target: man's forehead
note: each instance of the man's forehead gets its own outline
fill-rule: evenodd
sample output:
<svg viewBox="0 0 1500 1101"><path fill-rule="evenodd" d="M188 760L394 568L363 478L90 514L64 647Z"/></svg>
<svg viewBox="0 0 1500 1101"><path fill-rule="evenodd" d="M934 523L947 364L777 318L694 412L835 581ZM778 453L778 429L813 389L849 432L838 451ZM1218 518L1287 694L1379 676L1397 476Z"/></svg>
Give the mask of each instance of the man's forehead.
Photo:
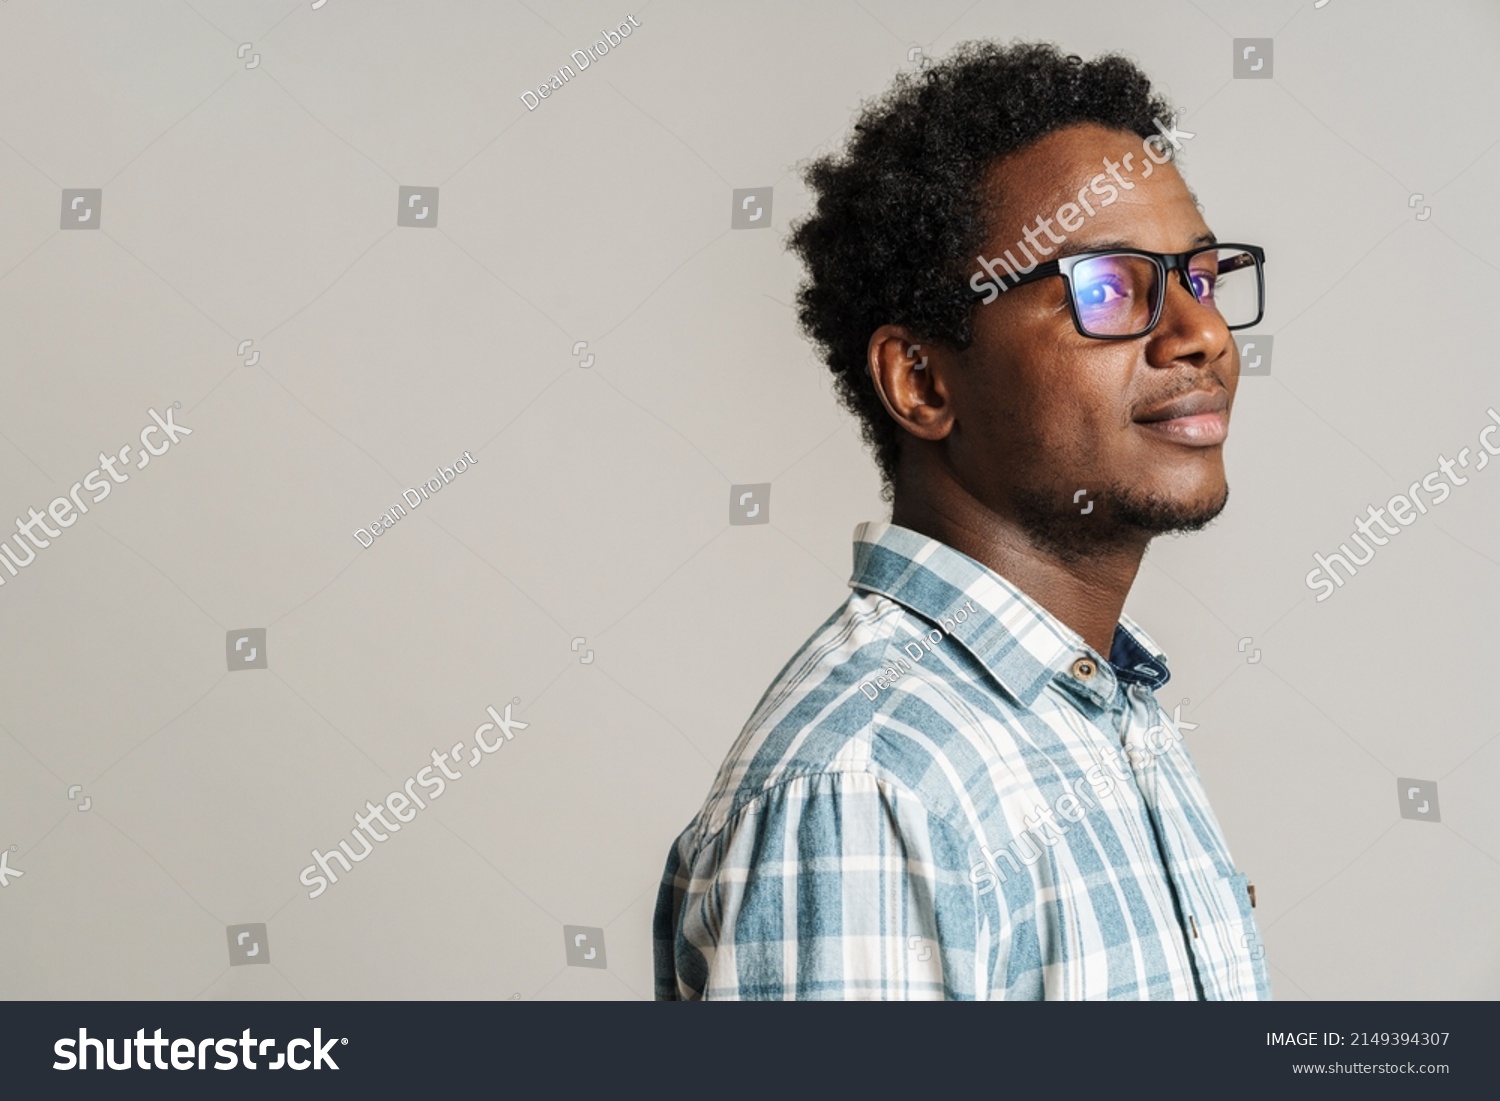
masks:
<svg viewBox="0 0 1500 1101"><path fill-rule="evenodd" d="M1081 123L1056 130L1020 148L1001 155L990 166L987 173L988 187L1020 194L1051 185L1064 175L1071 179L1080 176L1086 181L1104 169L1105 158L1120 162L1125 155L1132 155L1138 171L1142 155L1142 137L1130 130L1110 128L1091 123Z"/></svg>
<svg viewBox="0 0 1500 1101"><path fill-rule="evenodd" d="M1161 163L1149 155L1142 137L1129 130L1117 130L1093 124L1081 124L1053 132L1027 146L997 159L988 169L985 190L995 234L1013 237L1039 217L1054 218L1069 203L1064 218L1086 217L1086 224L1075 234L1079 241L1125 237L1125 224L1187 215L1201 227L1200 204L1171 160ZM1162 145L1153 147L1160 158Z"/></svg>

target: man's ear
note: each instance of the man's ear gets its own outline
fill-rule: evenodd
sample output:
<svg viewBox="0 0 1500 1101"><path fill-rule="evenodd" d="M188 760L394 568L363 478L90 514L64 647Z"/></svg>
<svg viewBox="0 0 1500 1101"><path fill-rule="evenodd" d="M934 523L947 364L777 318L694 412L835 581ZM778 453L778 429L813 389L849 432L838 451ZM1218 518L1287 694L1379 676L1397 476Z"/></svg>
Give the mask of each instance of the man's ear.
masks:
<svg viewBox="0 0 1500 1101"><path fill-rule="evenodd" d="M884 324L872 333L867 350L867 366L879 398L889 413L904 430L921 439L933 441L945 438L952 429L953 413L948 382L950 372L955 369L955 360L951 351L936 343L924 343L909 327Z"/></svg>

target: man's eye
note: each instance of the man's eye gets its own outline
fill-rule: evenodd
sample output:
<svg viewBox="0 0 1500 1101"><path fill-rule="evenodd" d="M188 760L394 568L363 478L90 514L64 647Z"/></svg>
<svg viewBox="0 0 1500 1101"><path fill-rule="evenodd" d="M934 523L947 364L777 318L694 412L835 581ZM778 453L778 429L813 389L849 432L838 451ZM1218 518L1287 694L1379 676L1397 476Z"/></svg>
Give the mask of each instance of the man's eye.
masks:
<svg viewBox="0 0 1500 1101"><path fill-rule="evenodd" d="M1214 275L1203 273L1196 273L1192 276L1192 280L1195 296L1201 301L1209 301L1213 299L1216 285L1216 279Z"/></svg>
<svg viewBox="0 0 1500 1101"><path fill-rule="evenodd" d="M1128 292L1123 284L1114 280L1100 280L1085 285L1079 290L1078 300L1081 305L1092 307L1107 305L1123 300Z"/></svg>

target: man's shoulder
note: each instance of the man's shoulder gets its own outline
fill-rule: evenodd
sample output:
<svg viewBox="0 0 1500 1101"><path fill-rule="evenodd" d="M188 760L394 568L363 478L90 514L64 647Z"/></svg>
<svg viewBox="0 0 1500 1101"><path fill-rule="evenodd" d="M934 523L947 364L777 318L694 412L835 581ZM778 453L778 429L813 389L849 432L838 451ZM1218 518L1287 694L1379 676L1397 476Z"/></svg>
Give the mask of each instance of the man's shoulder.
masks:
<svg viewBox="0 0 1500 1101"><path fill-rule="evenodd" d="M908 793L938 816L960 815L965 794L954 785L952 761L979 756L986 734L971 695L976 691L1003 705L1003 696L984 683L983 669L974 658L944 631L889 597L856 590L806 641L773 679L724 760L708 798L687 832L693 848L719 832L748 806L769 801L796 781L817 781L834 788L854 782L866 788L871 780Z"/></svg>

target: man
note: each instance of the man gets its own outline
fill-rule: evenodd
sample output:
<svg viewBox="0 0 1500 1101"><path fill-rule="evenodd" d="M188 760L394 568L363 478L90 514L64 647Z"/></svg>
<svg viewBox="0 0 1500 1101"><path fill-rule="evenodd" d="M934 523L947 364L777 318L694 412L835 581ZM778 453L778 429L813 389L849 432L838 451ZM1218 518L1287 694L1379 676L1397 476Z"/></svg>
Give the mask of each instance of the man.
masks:
<svg viewBox="0 0 1500 1101"><path fill-rule="evenodd" d="M1175 723L1153 694L1169 678L1162 650L1121 610L1149 541L1158 534L1201 529L1228 500L1222 452L1240 364L1230 330L1259 322L1263 304L1261 249L1217 245L1170 156L1186 135L1134 65L1111 55L1086 63L1048 46L971 43L866 109L846 153L815 162L806 177L818 200L791 238L809 273L799 295L801 322L820 346L883 471L893 520L856 529L851 595L782 670L735 743L702 809L670 853L655 916L658 998L1263 999L1271 996L1248 883L1235 867Z"/></svg>

